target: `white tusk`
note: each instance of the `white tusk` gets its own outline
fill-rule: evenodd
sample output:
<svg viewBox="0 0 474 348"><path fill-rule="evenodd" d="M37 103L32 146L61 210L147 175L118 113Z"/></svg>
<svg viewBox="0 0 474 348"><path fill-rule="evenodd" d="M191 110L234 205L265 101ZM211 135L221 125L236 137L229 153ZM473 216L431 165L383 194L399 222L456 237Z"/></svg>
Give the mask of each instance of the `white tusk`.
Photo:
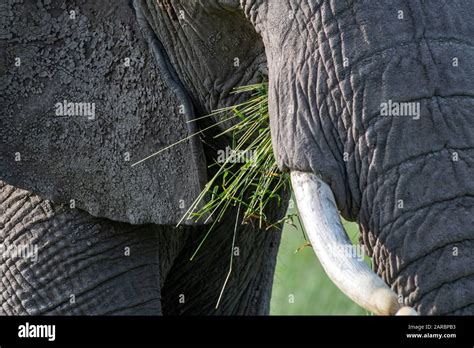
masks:
<svg viewBox="0 0 474 348"><path fill-rule="evenodd" d="M401 308L397 311L396 316L417 316L418 314L412 307L408 307L406 306Z"/></svg>
<svg viewBox="0 0 474 348"><path fill-rule="evenodd" d="M397 300L397 296L367 265L362 259L356 257L355 253L351 252L352 244L341 223L333 194L329 186L314 174L295 171L291 171L291 181L298 208L299 213L312 246L320 262L328 275L338 288L354 301L364 308L378 315L394 315L400 307Z"/></svg>

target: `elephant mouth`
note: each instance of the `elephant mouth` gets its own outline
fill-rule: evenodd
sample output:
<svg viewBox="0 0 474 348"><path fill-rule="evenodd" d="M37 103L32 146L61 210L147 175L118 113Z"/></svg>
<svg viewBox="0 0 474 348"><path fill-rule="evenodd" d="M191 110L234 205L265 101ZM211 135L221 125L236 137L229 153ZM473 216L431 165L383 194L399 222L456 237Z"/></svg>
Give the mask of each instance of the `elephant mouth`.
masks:
<svg viewBox="0 0 474 348"><path fill-rule="evenodd" d="M338 288L354 301L364 308L378 315L418 315L412 307L401 307L396 294L367 265L364 260L353 256L353 253L344 252L353 246L341 223L333 194L329 186L314 174L297 171L291 171L291 178L292 185L299 213L312 246L318 258L327 274Z"/></svg>

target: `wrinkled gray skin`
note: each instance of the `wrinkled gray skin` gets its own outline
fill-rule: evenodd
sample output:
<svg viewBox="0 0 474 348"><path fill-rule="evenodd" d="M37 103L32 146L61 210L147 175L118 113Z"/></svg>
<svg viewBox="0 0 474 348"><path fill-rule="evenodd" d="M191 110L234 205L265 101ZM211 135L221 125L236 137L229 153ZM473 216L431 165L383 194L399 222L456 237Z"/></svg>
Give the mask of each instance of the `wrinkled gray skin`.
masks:
<svg viewBox="0 0 474 348"><path fill-rule="evenodd" d="M2 286L0 314L52 313L65 314L267 314L279 233L254 229L249 224L238 228L236 244L240 250L220 308L213 309L227 270L236 212L221 223L193 262L187 261L206 229L189 221L182 228L165 227L178 221L206 180L206 166L226 144L207 133L132 168L129 164L214 122L209 119L187 124L190 119L239 100L229 93L234 87L257 82L267 73L269 81L271 130L276 158L281 169L317 172L331 187L343 216L360 224L362 241L374 260L376 272L398 293L405 304L413 306L422 314L474 314L474 172L474 76L473 72L474 4L470 1L261 1L231 0L85 1L38 3L7 5L7 22L0 33L2 58L2 101L0 171L1 240L5 243L37 243L40 259L34 265L22 259L10 259L0 265ZM97 103L96 121L81 117L54 117L54 104L63 100ZM381 102L420 102L420 118L379 116ZM278 219L286 206L270 209ZM71 8L77 11L76 21L67 16ZM123 58L131 57L131 67L124 67ZM14 67L15 57L22 57L22 66ZM123 256L128 246L131 256Z"/></svg>

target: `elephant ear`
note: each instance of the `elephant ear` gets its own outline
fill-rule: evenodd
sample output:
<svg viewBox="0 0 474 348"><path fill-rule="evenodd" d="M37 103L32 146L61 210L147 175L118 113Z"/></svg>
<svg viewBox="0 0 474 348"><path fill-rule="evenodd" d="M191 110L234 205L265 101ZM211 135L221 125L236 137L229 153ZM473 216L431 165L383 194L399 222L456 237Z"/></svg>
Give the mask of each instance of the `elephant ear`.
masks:
<svg viewBox="0 0 474 348"><path fill-rule="evenodd" d="M0 89L4 97L0 125L0 179L14 186L25 189L58 203L85 210L92 215L135 224L153 223L160 224L177 224L206 183L206 165L201 142L198 137L193 137L135 166L132 164L191 135L195 130L189 120L193 117L191 104L154 36L142 26L128 0L82 1L54 1L7 2L1 15L4 19L0 37L3 43L0 47L2 65Z"/></svg>

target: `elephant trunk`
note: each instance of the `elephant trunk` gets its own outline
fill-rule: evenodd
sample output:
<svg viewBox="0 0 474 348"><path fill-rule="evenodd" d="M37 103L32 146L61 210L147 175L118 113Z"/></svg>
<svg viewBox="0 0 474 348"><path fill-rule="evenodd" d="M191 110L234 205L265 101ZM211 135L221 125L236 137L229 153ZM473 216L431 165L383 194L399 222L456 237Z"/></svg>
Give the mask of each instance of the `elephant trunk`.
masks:
<svg viewBox="0 0 474 348"><path fill-rule="evenodd" d="M296 6L293 1L275 1L241 0L246 15L261 35L266 49L269 77L269 101L270 123L275 156L280 168L284 171L313 173L329 185L339 209L345 218L358 221L361 227L362 240L374 259L375 269L407 305L413 305L422 313L472 313L474 300L473 283L474 264L472 240L474 186L472 169L474 165L474 95L473 46L474 28L467 19L474 16L474 7L467 3L452 7L447 2L397 1L350 2L338 1L304 2Z"/></svg>
<svg viewBox="0 0 474 348"><path fill-rule="evenodd" d="M449 163L450 152L445 150L419 159L403 163L398 170L400 176L392 176L385 174L376 174L372 185L368 186L364 194L363 205L359 218L363 241L372 257L377 273L399 294L403 295L403 303L414 307L421 314L439 315L454 314L460 315L474 313L474 247L473 230L474 184L472 180L472 158L462 161Z"/></svg>

